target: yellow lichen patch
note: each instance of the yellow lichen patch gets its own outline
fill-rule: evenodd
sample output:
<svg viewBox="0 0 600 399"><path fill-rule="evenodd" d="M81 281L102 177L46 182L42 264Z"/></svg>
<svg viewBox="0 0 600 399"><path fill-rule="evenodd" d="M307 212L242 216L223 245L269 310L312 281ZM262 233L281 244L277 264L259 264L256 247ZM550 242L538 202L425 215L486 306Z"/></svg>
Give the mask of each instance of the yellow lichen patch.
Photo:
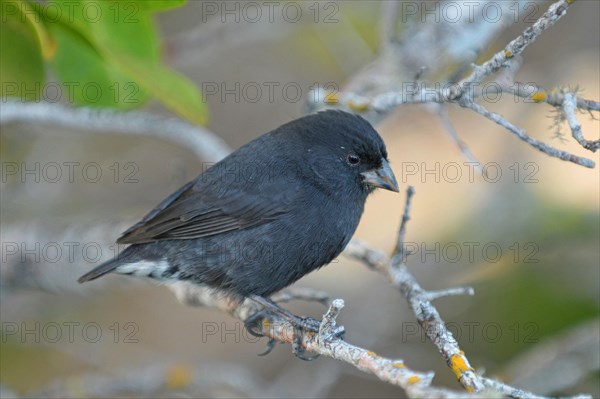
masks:
<svg viewBox="0 0 600 399"><path fill-rule="evenodd" d="M339 103L339 98L336 92L328 92L325 96L325 100L324 98L325 103L330 105L334 105Z"/></svg>
<svg viewBox="0 0 600 399"><path fill-rule="evenodd" d="M364 112L368 110L369 106L367 103L358 103L351 100L347 103L348 107L354 111L360 112Z"/></svg>
<svg viewBox="0 0 600 399"><path fill-rule="evenodd" d="M408 384L413 385L411 384L415 384L421 381L421 378L418 376L412 376L408 378Z"/></svg>
<svg viewBox="0 0 600 399"><path fill-rule="evenodd" d="M458 378L460 378L465 371L468 371L473 369L469 366L468 367L466 360L462 355L458 354L454 354L450 359L450 366Z"/></svg>
<svg viewBox="0 0 600 399"><path fill-rule="evenodd" d="M513 55L509 50L505 50L504 52L504 56L507 58L511 58Z"/></svg>
<svg viewBox="0 0 600 399"><path fill-rule="evenodd" d="M402 362L394 362L393 364L392 362L392 367L397 368L406 368L406 365Z"/></svg>
<svg viewBox="0 0 600 399"><path fill-rule="evenodd" d="M567 3L570 4L574 3L576 1L574 0L567 0Z"/></svg>
<svg viewBox="0 0 600 399"><path fill-rule="evenodd" d="M180 389L184 388L190 384L192 380L192 375L191 371L189 367L185 365L176 365L167 370L166 380L166 384L169 388L174 389Z"/></svg>
<svg viewBox="0 0 600 399"><path fill-rule="evenodd" d="M540 91L536 92L531 95L531 99L536 102L540 102L544 101L547 97L547 93L544 91Z"/></svg>
<svg viewBox="0 0 600 399"><path fill-rule="evenodd" d="M366 353L368 354L368 355L373 357L376 358L380 358L380 356L374 352L370 351Z"/></svg>

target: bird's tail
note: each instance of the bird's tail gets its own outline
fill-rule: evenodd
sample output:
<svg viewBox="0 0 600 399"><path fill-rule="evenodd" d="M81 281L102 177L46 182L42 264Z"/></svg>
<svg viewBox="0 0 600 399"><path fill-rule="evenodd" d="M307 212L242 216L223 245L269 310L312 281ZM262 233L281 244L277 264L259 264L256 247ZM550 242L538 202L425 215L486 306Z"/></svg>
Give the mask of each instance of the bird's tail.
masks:
<svg viewBox="0 0 600 399"><path fill-rule="evenodd" d="M142 252L137 246L133 245L128 247L116 257L96 267L79 278L77 282L82 283L93 280L112 272L120 274L150 277L156 279L162 279L175 277L178 271L177 267L172 267L168 261L158 256L151 256L150 250L146 247L142 248Z"/></svg>
<svg viewBox="0 0 600 399"><path fill-rule="evenodd" d="M108 273L115 271L122 263L122 262L117 259L112 259L96 267L89 272L79 277L78 282L81 283L94 280Z"/></svg>

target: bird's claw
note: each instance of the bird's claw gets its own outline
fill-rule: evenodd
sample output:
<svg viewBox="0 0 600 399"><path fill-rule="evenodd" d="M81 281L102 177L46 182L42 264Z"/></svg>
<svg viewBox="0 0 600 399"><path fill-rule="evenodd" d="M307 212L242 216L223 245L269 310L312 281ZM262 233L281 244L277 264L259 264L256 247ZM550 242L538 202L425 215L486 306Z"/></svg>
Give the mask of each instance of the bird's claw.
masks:
<svg viewBox="0 0 600 399"><path fill-rule="evenodd" d="M276 346L277 342L275 339L271 338L270 338L267 343L264 351L258 354L258 356L265 356L269 354L273 349Z"/></svg>
<svg viewBox="0 0 600 399"><path fill-rule="evenodd" d="M260 338L264 336L262 332L262 326L259 326L259 323L262 324L264 320L267 320L268 311L263 309L256 312L244 320L244 325L246 329L252 336Z"/></svg>
<svg viewBox="0 0 600 399"><path fill-rule="evenodd" d="M244 321L244 325L249 334L255 337L261 338L265 336L262 332L262 328L258 326L258 322L262 324L264 320L268 320L268 316L269 312L264 309L256 312L250 316ZM258 356L265 356L269 354L273 350L276 345L277 341L273 338L269 338L266 347L264 351L258 354Z"/></svg>
<svg viewBox="0 0 600 399"><path fill-rule="evenodd" d="M302 347L302 342L304 335L308 332L316 334L319 334L321 322L315 319L307 317L307 318L298 317L298 324L294 326L294 335L292 345L294 355L302 360L309 361L317 359L320 355L318 354L310 356L305 355L306 351ZM345 330L344 326L338 326L330 333L323 336L323 340L326 341L333 339L339 339L344 340Z"/></svg>
<svg viewBox="0 0 600 399"><path fill-rule="evenodd" d="M293 354L298 358L305 361L312 361L318 358L321 355L317 354L312 356L304 354L307 353L302 346L302 340L305 332L299 328L294 328L294 335L292 343Z"/></svg>

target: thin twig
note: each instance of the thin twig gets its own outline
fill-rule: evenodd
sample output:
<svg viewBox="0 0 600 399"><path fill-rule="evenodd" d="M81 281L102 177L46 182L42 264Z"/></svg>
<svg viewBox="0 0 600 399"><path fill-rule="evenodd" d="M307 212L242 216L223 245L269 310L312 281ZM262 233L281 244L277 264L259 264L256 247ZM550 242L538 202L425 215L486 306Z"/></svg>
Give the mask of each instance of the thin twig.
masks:
<svg viewBox="0 0 600 399"><path fill-rule="evenodd" d="M512 387L499 381L483 377L481 379L485 387L490 388L495 391L500 392L505 396L513 398L543 399L546 399L542 396L540 396L524 390ZM580 396L576 396L572 399L578 398Z"/></svg>
<svg viewBox="0 0 600 399"><path fill-rule="evenodd" d="M473 287L455 287L441 290L433 291L427 291L427 297L430 302L431 301L450 296L459 296L464 295L473 296L475 293Z"/></svg>
<svg viewBox="0 0 600 399"><path fill-rule="evenodd" d="M560 89L547 89L533 83L513 82L508 85L500 85L500 89L499 91L512 94L517 97L525 99L535 103L545 103L557 107L561 107L564 103L565 95L568 91ZM600 111L600 102L576 96L576 108L586 111ZM485 89L489 90L488 94L496 93L493 86Z"/></svg>
<svg viewBox="0 0 600 399"><path fill-rule="evenodd" d="M596 163L592 160L587 158L577 156L568 152L557 149L529 136L524 130L511 123L499 114L489 111L484 107L476 103L468 101L460 101L459 103L462 107L470 109L503 127L523 141L542 152L548 155L589 168L594 168Z"/></svg>
<svg viewBox="0 0 600 399"><path fill-rule="evenodd" d="M481 65L474 65L472 73L468 76L459 82L456 94L453 98L461 97L464 94L475 84L482 82L485 78L491 75L506 65L507 61L520 54L542 34L546 30L554 25L559 19L565 15L573 0L559 0L551 5L548 9L533 25L526 28L519 36L508 43L504 49L498 52L492 57Z"/></svg>
<svg viewBox="0 0 600 399"><path fill-rule="evenodd" d="M320 325L319 332L319 336L329 339L335 335L336 331L336 321L341 311L345 305L344 301L341 299L336 299L332 301L332 302L322 320Z"/></svg>
<svg viewBox="0 0 600 399"><path fill-rule="evenodd" d="M405 244L406 228L407 224L410 219L410 215L411 203L415 190L413 186L408 186L406 193L406 198L404 210L397 238L396 246L393 252L393 258L399 258L401 262L404 262L406 258L409 254L405 252Z"/></svg>
<svg viewBox="0 0 600 399"><path fill-rule="evenodd" d="M484 175L484 170L481 163L479 162L470 150L468 146L459 136L457 131L452 123L450 119L447 111L445 107L441 106L437 114L445 130L448 134L455 143L467 161L475 165L475 170L480 174Z"/></svg>
<svg viewBox="0 0 600 399"><path fill-rule="evenodd" d="M587 140L583 137L581 126L579 122L576 117L577 103L576 97L571 93L566 93L564 97L563 108L564 114L568 124L572 132L572 136L585 148L593 152L597 151L600 147L600 140L591 141Z"/></svg>

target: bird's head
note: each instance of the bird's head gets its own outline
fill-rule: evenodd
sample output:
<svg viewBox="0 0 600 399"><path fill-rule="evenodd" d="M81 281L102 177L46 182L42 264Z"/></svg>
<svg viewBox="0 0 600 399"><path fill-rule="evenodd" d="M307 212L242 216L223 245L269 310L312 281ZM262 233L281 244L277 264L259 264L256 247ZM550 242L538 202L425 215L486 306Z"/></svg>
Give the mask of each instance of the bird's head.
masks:
<svg viewBox="0 0 600 399"><path fill-rule="evenodd" d="M395 192L399 191L398 184L388 162L385 143L369 122L357 115L341 111L329 110L310 115L292 122L288 132L295 134L302 149L304 159L309 165L312 172L319 178L329 182L332 187L346 186L349 180L353 181L363 192L370 193L376 188L381 188Z"/></svg>

